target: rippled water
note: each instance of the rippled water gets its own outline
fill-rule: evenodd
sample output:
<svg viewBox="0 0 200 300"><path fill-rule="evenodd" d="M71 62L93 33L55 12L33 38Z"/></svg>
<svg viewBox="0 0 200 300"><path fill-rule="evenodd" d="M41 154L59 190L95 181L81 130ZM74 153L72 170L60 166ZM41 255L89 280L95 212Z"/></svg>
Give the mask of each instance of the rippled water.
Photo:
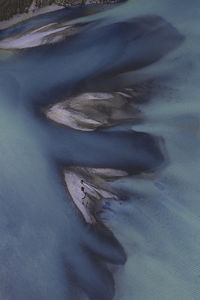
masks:
<svg viewBox="0 0 200 300"><path fill-rule="evenodd" d="M200 278L199 257L200 242L199 170L200 123L199 118L199 6L197 1L181 1L135 0L111 7L98 7L66 9L39 17L0 32L0 38L10 37L16 34L23 33L33 28L55 22L85 23L79 32L59 43L21 50L1 50L0 55L0 158L1 173L0 190L1 269L0 273L1 289L1 299L17 300L30 299L38 300L49 299L77 299L122 300L199 299L199 282ZM86 133L59 126L47 120L41 112L41 108L80 92L97 91L111 91L132 87L140 90L134 102L143 117L139 121ZM122 169L129 172L129 176L112 183L114 188L123 191L126 196L123 201L111 201L109 208L105 206L101 215L102 221L112 231L108 231L101 225L87 225L77 212L66 190L62 176L62 167L71 165Z"/></svg>

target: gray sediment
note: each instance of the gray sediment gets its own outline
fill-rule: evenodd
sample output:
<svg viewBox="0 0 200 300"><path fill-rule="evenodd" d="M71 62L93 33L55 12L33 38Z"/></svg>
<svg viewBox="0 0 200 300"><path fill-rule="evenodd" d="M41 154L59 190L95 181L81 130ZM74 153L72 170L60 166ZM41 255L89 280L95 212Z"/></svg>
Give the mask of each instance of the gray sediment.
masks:
<svg viewBox="0 0 200 300"><path fill-rule="evenodd" d="M128 175L127 172L119 170L104 168L98 168L76 167L70 167L64 170L64 174L65 182L67 186L69 192L74 203L81 213L87 223L94 224L96 223L98 218L96 212L101 208L101 204L102 199L112 199L119 200L120 196L118 192L114 190L109 183L110 182L120 178Z"/></svg>
<svg viewBox="0 0 200 300"><path fill-rule="evenodd" d="M131 88L130 91L123 91L108 93L99 92L93 93L84 93L79 95L75 97L71 97L62 102L56 104L50 107L46 111L46 116L50 119L56 122L61 124L78 130L85 131L93 131L97 129L97 128L113 126L121 123L136 119L140 119L141 117L139 109L135 106L133 104L134 97L131 93Z"/></svg>

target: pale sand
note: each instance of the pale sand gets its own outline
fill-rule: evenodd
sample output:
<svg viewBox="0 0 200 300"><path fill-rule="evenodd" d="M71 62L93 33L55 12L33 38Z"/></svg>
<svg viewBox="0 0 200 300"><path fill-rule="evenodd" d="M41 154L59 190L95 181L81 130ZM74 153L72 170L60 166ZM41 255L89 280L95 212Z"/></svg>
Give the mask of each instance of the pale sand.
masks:
<svg viewBox="0 0 200 300"><path fill-rule="evenodd" d="M102 123L95 120L87 118L80 113L69 111L65 109L64 109L58 104L54 106L47 111L47 117L52 120L56 122L70 127L74 129L85 131L92 131L103 124ZM87 125L91 125L91 127L88 127L83 125L85 122ZM81 127L80 124L80 123L82 123Z"/></svg>
<svg viewBox="0 0 200 300"><path fill-rule="evenodd" d="M0 48L9 50L10 49L21 49L35 47L46 44L49 44L58 42L65 38L66 35L69 35L74 33L73 26L62 26L59 28L52 28L54 27L58 27L56 23L51 23L53 24L50 24L26 33L20 36L16 36L4 39L0 41Z"/></svg>
<svg viewBox="0 0 200 300"><path fill-rule="evenodd" d="M102 93L84 93L79 95L75 97L71 97L62 102L60 102L52 106L45 110L45 113L48 118L56 122L74 129L84 131L93 131L98 128L104 126L111 126L119 123L125 121L141 118L140 111L130 102L135 98L130 94L124 92Z"/></svg>
<svg viewBox="0 0 200 300"><path fill-rule="evenodd" d="M77 207L83 216L86 222L91 224L95 224L97 222L95 214L97 210L101 207L101 199L114 199L119 200L119 196L111 187L107 181L109 178L109 181L113 180L113 181L124 176L128 176L127 172L119 170L102 168L96 169L98 168L76 167L72 167L65 170L64 174L66 185L74 203Z"/></svg>

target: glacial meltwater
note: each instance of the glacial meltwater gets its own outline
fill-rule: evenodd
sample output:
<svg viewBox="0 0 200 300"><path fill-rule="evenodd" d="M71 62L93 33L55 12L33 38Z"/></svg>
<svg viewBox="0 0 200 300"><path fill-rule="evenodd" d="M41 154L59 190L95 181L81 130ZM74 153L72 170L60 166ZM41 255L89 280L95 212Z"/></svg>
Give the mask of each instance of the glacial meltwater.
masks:
<svg viewBox="0 0 200 300"><path fill-rule="evenodd" d="M200 4L195 0L131 0L120 4L106 5L91 5L62 9L35 17L0 31L0 300L200 300L200 294L200 157L199 153L200 147Z"/></svg>

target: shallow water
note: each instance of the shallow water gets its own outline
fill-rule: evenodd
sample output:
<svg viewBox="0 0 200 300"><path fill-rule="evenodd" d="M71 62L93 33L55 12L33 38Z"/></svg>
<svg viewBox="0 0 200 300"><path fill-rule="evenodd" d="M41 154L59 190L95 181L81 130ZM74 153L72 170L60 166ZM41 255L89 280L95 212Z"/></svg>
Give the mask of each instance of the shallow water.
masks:
<svg viewBox="0 0 200 300"><path fill-rule="evenodd" d="M0 32L0 38L11 36L54 22L86 22L78 33L57 44L25 49L0 52L0 155L1 177L0 185L1 263L0 279L2 288L1 299L42 299L79 299L122 300L199 299L199 254L200 244L199 233L200 225L199 184L199 106L199 23L198 3L194 0L189 4L185 1L175 1L142 0L126 2L111 9L99 7L87 8L65 9L36 18ZM40 109L81 92L96 91L113 91L131 87L140 89L134 103L143 115L141 121L85 133L62 127L46 119ZM115 236L101 225L96 226L86 225L74 206L64 185L62 168L68 166L81 166L123 169L129 172L129 176L113 183L114 188L123 191L126 196L123 201L111 201L109 206L105 204L101 216L102 220ZM122 265L114 266L109 263Z"/></svg>

